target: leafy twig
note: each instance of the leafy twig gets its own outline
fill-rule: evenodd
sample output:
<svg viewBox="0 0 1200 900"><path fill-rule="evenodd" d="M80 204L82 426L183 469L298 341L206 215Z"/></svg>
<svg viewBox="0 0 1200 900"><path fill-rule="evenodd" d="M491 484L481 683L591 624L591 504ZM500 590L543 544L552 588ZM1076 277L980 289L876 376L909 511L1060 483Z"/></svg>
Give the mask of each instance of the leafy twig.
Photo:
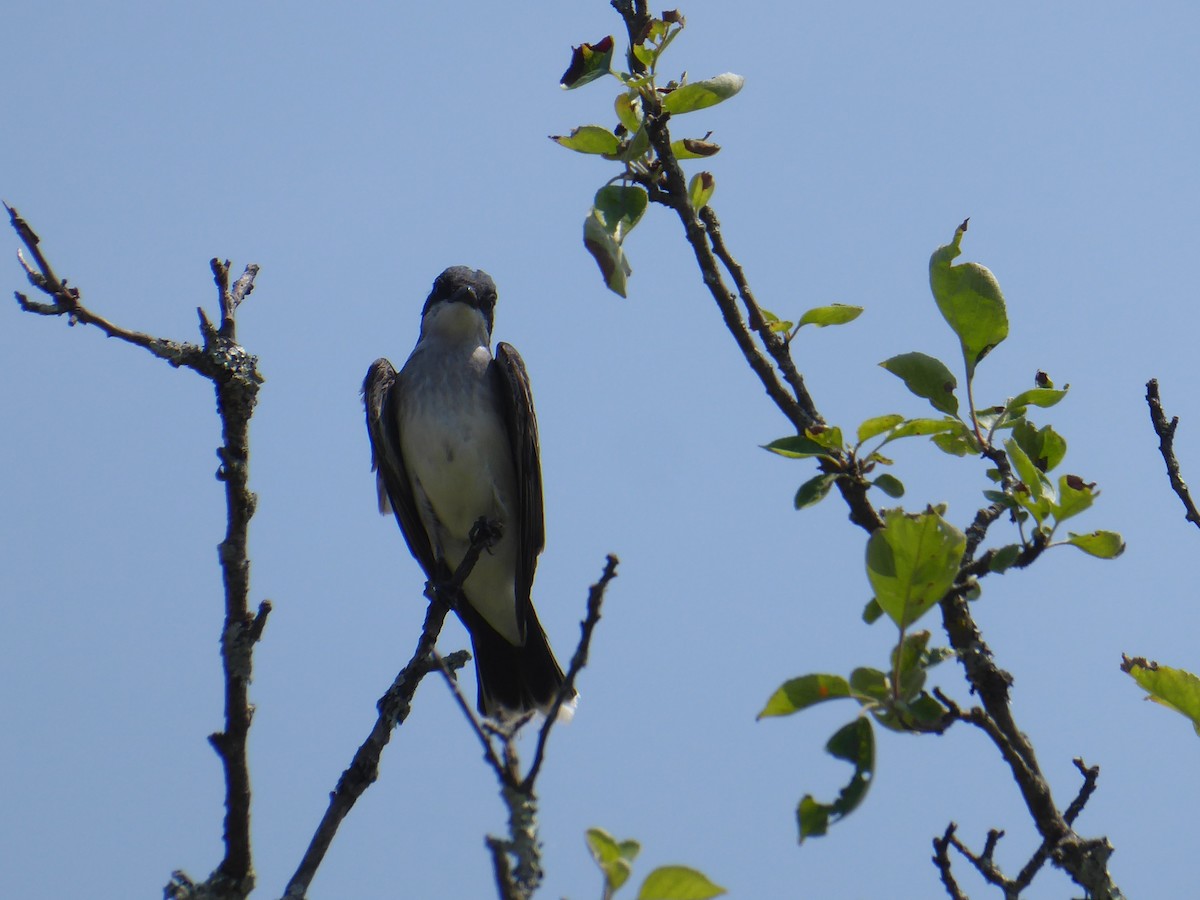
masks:
<svg viewBox="0 0 1200 900"><path fill-rule="evenodd" d="M743 271L726 248L715 212L709 206L694 210L684 176L670 145L669 118L654 95L644 92L645 128L657 160L652 170L630 174L646 190L650 199L676 211L705 281L734 340L775 405L801 435L823 421L793 364L787 342L769 330ZM1120 896L1106 871L1107 841L1083 841L1059 812L1028 740L1015 724L1009 701L1010 675L996 665L965 600L972 579L986 573L992 557L986 553L978 562L974 557L990 525L1003 512L999 506L990 506L978 512L956 583L941 601L944 625L973 690L978 693L984 706L972 719L986 731L1006 759L1043 840L1054 848L1052 856L1081 885L1101 897ZM835 480L850 510L851 520L871 533L883 524L866 495L867 481L842 454L835 454L822 464L823 471L845 475ZM612 0L634 42L640 33L633 3ZM1014 478L1002 453L988 446L982 452L999 468L1006 487ZM1042 552L1046 541L1032 541L1017 559L1026 566ZM746 310L746 318L738 308L735 296L723 279L717 259L731 275ZM757 333L765 352L752 339ZM978 437L978 424L971 416Z"/></svg>

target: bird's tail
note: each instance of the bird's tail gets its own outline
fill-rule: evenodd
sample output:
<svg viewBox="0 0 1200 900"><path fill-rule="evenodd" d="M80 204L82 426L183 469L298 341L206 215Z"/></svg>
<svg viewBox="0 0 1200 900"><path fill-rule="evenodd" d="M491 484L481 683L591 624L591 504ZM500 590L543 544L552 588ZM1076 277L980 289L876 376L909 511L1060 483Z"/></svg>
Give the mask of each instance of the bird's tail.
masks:
<svg viewBox="0 0 1200 900"><path fill-rule="evenodd" d="M469 627L476 664L479 710L482 715L504 721L534 710L548 715L564 683L564 674L555 657L540 623L530 608L530 615L526 623L526 640L523 646L513 645L485 622L475 620ZM568 721L574 712L577 693L573 689L560 709L559 718Z"/></svg>

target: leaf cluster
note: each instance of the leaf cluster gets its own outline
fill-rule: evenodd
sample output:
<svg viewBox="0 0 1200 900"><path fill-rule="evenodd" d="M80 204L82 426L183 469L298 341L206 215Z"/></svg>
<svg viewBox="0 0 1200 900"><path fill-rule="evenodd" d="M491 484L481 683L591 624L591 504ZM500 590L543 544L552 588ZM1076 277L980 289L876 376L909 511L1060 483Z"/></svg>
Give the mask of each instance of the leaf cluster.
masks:
<svg viewBox="0 0 1200 900"><path fill-rule="evenodd" d="M596 261L607 287L624 298L627 294L627 281L633 270L622 247L627 236L643 216L653 191L659 190L661 166L651 142L649 129L655 117L679 116L707 109L732 97L743 88L744 78L729 72L698 81L688 81L686 73L660 87L657 71L663 54L687 23L677 11L668 11L650 20L626 55L630 71L614 68L615 42L612 36L574 47L571 60L559 83L565 89L575 89L610 75L620 86L613 103L615 120L613 125L586 124L574 128L566 135L552 135L550 139L568 149L619 163L622 170L598 190L584 223L583 244ZM721 147L704 137L690 137L671 142L671 152L678 160L703 159L717 154ZM699 172L690 180L689 198L694 210L706 206L716 187L711 172Z"/></svg>
<svg viewBox="0 0 1200 900"><path fill-rule="evenodd" d="M1055 543L1071 545L1099 558L1114 558L1125 546L1116 532L1096 531L1055 540L1060 524L1090 509L1099 493L1096 484L1074 474L1051 474L1064 460L1068 443L1051 425L1036 426L1029 412L1052 408L1065 398L1069 388L1056 389L1046 373L1038 372L1033 387L1016 392L1002 403L978 409L973 398L977 366L1008 336L1007 306L996 277L978 263L955 264L968 223L961 223L950 242L934 251L930 261L930 285L935 305L957 339L961 355L963 382L945 362L919 351L897 354L879 364L941 415L911 418L894 412L861 421L850 438L838 426L818 425L768 443L764 449L788 459L815 459L820 471L799 486L792 501L798 510L820 503L839 482L857 482L897 500L906 494L902 480L887 470L895 464L883 451L893 442L923 436L946 455L986 459L983 522L990 522L1005 514L1016 527L1015 540L986 552L984 568L972 562L967 535L945 519L945 507L929 505L916 514L897 507L882 511L882 525L867 537L865 574L873 594L862 615L870 623L886 616L899 631L888 669L857 667L848 678L830 674L807 675L785 682L770 698L759 717L788 715L828 699L847 698L859 702L862 713L830 738L828 753L855 766L854 774L835 801L822 804L806 794L797 809L801 838L823 834L829 824L853 810L864 798L874 764L873 722L894 731L940 731L953 719L952 711L924 690L927 670L952 654L948 649L929 647L929 631L909 632L932 608L952 597L979 598L978 576L1028 564Z"/></svg>
<svg viewBox="0 0 1200 900"><path fill-rule="evenodd" d="M722 887L718 886L696 869L680 865L665 865L652 870L641 883L636 900L710 900L728 892ZM604 877L602 900L610 900L631 876L633 863L642 848L636 840L617 840L609 833L599 828L590 828L586 833L586 841L593 858Z"/></svg>

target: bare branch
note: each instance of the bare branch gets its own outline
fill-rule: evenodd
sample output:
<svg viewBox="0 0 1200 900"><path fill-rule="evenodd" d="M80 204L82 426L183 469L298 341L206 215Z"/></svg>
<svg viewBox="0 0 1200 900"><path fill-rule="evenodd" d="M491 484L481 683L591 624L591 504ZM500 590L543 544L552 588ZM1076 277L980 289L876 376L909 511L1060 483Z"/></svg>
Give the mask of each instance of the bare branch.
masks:
<svg viewBox="0 0 1200 900"><path fill-rule="evenodd" d="M422 679L440 666L447 672L461 668L470 657L464 650L443 658L435 655L434 649L446 616L456 602L462 586L482 553L499 539L500 531L482 517L472 530L470 547L452 577L440 583L431 581L426 584L425 595L430 601L417 645L409 661L377 703L378 717L368 736L358 749L330 796L330 802L300 863L288 883L283 896L287 900L305 897L309 886L324 858L341 823L359 798L378 777L379 761L395 727L405 721L411 709L411 701Z"/></svg>
<svg viewBox="0 0 1200 900"><path fill-rule="evenodd" d="M581 624L581 637L559 692L539 732L533 763L524 779L519 776L520 766L515 744L515 734L532 717L532 713L500 725L478 718L448 670L443 671L456 702L483 746L485 760L496 775L509 818L507 838L487 837L487 845L492 853L497 889L502 900L527 900L538 889L543 877L537 828L537 800L534 788L544 757L548 737L566 697L573 696L575 679L586 664L592 635L600 619L600 611L605 590L616 575L617 557L609 554L600 579L589 589L586 617Z"/></svg>
<svg viewBox="0 0 1200 900"><path fill-rule="evenodd" d="M489 835L486 839L486 844L492 856L494 875L500 900L522 900L515 884L508 856L508 842Z"/></svg>
<svg viewBox="0 0 1200 900"><path fill-rule="evenodd" d="M600 612L606 588L616 575L616 567L620 563L615 555L609 554L606 559L606 565L599 580L590 587L585 618L581 623L581 637L571 661L563 684L540 730L533 760L523 785L528 792L532 790L543 761L545 749L549 734L567 697L575 696L574 683L579 673L586 664L593 632L600 619Z"/></svg>
<svg viewBox="0 0 1200 900"><path fill-rule="evenodd" d="M173 365L188 367L214 382L224 444L217 451L221 463L216 476L225 486L227 517L226 534L218 549L225 594L225 612L221 643L225 704L223 729L208 736L221 761L225 777L224 858L206 882L197 886L182 871L174 874L166 892L172 897L213 896L245 897L254 887L250 832L250 778L245 748L253 711L248 697L253 647L261 637L272 605L264 600L255 615L249 611L249 560L247 550L248 524L255 511L256 497L248 488L249 426L261 380L256 359L234 342L233 307L228 307L229 326L225 335L215 335L203 330L203 346L159 338L117 326L82 305L81 292L59 277L40 247L40 238L14 208L5 205L12 226L34 262L17 253L30 283L52 299L50 303L34 302L17 292L17 300L23 310L40 315L65 315L70 322L95 325L107 335L144 348ZM239 298L250 294L258 267L250 264L238 283ZM223 291L219 301L224 311L228 305Z"/></svg>
<svg viewBox="0 0 1200 900"><path fill-rule="evenodd" d="M488 732L464 695L454 674L439 654L434 651L432 655L433 661L441 672L458 706L471 725L483 748L485 760L503 784L507 785L513 782L511 773L497 754ZM523 724L531 714L527 714L518 721Z"/></svg>
<svg viewBox="0 0 1200 900"><path fill-rule="evenodd" d="M965 894L963 894L952 874L952 865L948 851L955 839L956 824L951 821L942 837L932 839L935 852L933 861L938 870L941 879L951 900L968 900Z"/></svg>
<svg viewBox="0 0 1200 900"><path fill-rule="evenodd" d="M95 326L107 335L141 347L174 366L190 368L207 377L215 379L215 370L202 348L194 344L156 337L118 326L83 306L79 288L69 287L66 279L60 279L40 249L40 238L14 208L5 204L11 224L32 257L32 265L19 250L18 259L32 285L52 299L50 303L35 302L20 292L15 292L15 298L23 311L46 316L66 316L70 325L81 323ZM246 268L251 280L258 269L256 265Z"/></svg>
<svg viewBox="0 0 1200 900"><path fill-rule="evenodd" d="M1077 757L1072 761L1083 777L1084 781L1077 796L1068 807L1063 818L1071 825L1081 812L1095 790L1100 772L1099 766L1087 766L1081 758Z"/></svg>
<svg viewBox="0 0 1200 900"><path fill-rule="evenodd" d="M1168 422L1161 403L1157 379L1151 379L1147 384L1146 398L1149 407L1152 425L1160 441L1160 451L1166 465L1168 477L1173 490L1184 505L1187 520L1200 527L1200 513L1192 499L1187 485L1182 476L1179 464L1173 449L1174 434L1179 423L1178 417L1174 417Z"/></svg>
<svg viewBox="0 0 1200 900"><path fill-rule="evenodd" d="M789 386L800 409L811 424L822 421L820 416L790 353L790 344L778 333L771 330L753 293L741 265L733 258L725 243L715 211L710 206L705 206L697 212L704 225L714 253L732 277L747 314L747 324L759 337L771 358Z"/></svg>
<svg viewBox="0 0 1200 900"><path fill-rule="evenodd" d="M1072 824L1081 812L1095 789L1100 770L1098 766L1087 767L1082 759L1077 757L1073 762L1084 778L1079 793L1066 810L1063 817L1068 824ZM1015 883L1022 890L1031 884L1034 877L1049 858L1054 848L1045 840L1017 876Z"/></svg>
<svg viewBox="0 0 1200 900"><path fill-rule="evenodd" d="M946 834L946 840L967 859L987 882L1002 889L1006 900L1016 900L1020 890L1011 880L1007 879L994 861L993 854L1000 838L1004 837L1004 831L995 829L989 830L985 843L984 851L977 855L963 844L954 833L953 824Z"/></svg>

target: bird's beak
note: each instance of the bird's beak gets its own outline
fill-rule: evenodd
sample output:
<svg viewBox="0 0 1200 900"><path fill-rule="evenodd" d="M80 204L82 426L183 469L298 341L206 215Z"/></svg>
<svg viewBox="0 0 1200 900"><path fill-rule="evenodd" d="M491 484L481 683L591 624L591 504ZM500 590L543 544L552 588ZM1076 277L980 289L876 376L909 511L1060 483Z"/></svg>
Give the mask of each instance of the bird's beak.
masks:
<svg viewBox="0 0 1200 900"><path fill-rule="evenodd" d="M456 290L454 294L449 298L449 302L460 302L477 309L479 308L479 300L473 287L469 285L464 285Z"/></svg>

